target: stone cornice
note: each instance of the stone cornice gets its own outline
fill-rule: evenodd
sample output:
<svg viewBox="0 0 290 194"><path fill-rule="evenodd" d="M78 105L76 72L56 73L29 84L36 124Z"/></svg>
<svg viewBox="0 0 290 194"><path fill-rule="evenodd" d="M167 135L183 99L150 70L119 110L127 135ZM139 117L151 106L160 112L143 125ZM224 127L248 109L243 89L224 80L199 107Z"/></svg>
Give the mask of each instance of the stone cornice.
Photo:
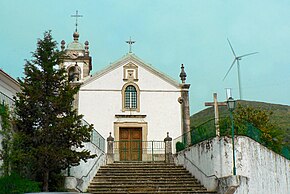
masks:
<svg viewBox="0 0 290 194"><path fill-rule="evenodd" d="M144 118L148 115L115 115L116 118Z"/></svg>

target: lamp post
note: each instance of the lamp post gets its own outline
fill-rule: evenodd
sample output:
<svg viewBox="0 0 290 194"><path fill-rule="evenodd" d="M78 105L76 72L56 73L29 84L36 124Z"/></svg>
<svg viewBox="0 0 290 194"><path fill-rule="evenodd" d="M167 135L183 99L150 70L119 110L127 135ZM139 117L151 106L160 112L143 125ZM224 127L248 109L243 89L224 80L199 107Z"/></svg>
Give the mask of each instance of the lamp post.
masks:
<svg viewBox="0 0 290 194"><path fill-rule="evenodd" d="M229 112L230 110L230 115L232 127L232 143L233 159L233 175L236 175L236 171L235 158L235 154L234 139L234 125L233 112L235 108L236 104L236 101L231 97L229 97L227 101L227 105Z"/></svg>

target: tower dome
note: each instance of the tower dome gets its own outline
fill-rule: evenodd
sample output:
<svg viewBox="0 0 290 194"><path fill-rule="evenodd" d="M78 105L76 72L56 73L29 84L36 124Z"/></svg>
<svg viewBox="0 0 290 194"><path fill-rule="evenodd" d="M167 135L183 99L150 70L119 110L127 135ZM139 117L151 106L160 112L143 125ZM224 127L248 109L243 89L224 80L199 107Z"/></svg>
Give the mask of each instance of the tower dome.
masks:
<svg viewBox="0 0 290 194"><path fill-rule="evenodd" d="M78 38L79 40L79 34L76 30L73 34L74 41L69 44L68 45L67 50L85 50L85 48L83 44L79 43Z"/></svg>

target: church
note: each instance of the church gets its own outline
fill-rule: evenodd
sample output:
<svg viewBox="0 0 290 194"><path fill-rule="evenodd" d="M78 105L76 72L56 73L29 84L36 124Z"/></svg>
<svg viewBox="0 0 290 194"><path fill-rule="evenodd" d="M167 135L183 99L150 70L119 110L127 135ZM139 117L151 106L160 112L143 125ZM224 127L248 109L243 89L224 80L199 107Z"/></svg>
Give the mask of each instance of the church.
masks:
<svg viewBox="0 0 290 194"><path fill-rule="evenodd" d="M65 40L61 41L61 49L66 53L63 62L60 66L66 68L70 83L76 85L80 85L80 90L75 99L75 104L80 114L84 115L84 120L93 125L96 130L104 137L108 137L110 133L114 137L115 141L139 141L143 142L150 141L163 141L168 131L171 137L177 137L189 130L189 90L190 84L185 83L186 79L186 75L183 64L181 67L181 73L177 72L181 78L181 83L161 72L141 59L132 52L131 47L135 41L130 40L126 41L130 47L129 52L119 59L91 76L91 71L93 67L92 58L89 51L89 42L87 41L83 44L79 42L79 38L80 34L76 30L73 34L73 41L66 45Z"/></svg>
<svg viewBox="0 0 290 194"><path fill-rule="evenodd" d="M80 114L84 115L84 120L94 125L95 130L107 139L107 149L96 152L97 157L70 169L65 184L66 188L82 191L103 189L101 185L105 185L104 189L118 190L118 184L132 189L139 188L132 183L115 183L116 180L100 180L98 178L102 177L102 171L108 167L100 167L105 165L110 166L115 161L114 165L126 165L129 161L155 161L150 164L160 164L154 155L146 151L150 144L158 141L165 144L163 163L173 163L178 166L182 166L205 187L204 193L289 193L289 160L271 151L250 138L245 136L236 136L232 139L226 136L217 136L193 145L186 144L187 148L172 155L173 161L167 160L167 140L178 137L190 130L189 95L190 84L186 83L185 67L181 64L181 71L176 74L181 78L179 82L169 77L135 55L131 50L118 60L92 75L93 61L89 51L89 42L87 41L83 44L79 42L79 34L76 30L73 34L73 41L66 45L65 41L61 41L61 48L65 53L63 63L59 65L67 70L68 78L72 85L79 85L80 89L75 99L75 106ZM190 142L190 136L186 135L181 139L183 143ZM137 166L133 168L141 168L143 162L129 162ZM133 144L123 144L124 141L131 142L142 142L137 145ZM125 174L115 176L127 176L129 168L121 172ZM98 150L86 144L84 149ZM169 187L160 183L158 187L150 185L155 188ZM236 160L231 157L231 153L236 153ZM150 190L147 181L143 186ZM134 41L130 40L126 42L131 46ZM190 189L189 186L182 186L183 189ZM151 154L153 160L147 160ZM137 148L138 152L129 151ZM95 183L95 176L100 182ZM230 142L234 142L235 149ZM165 138L168 132L170 137ZM237 165L232 165L234 160ZM168 175L169 169L164 174ZM169 190L174 189L170 186Z"/></svg>
<svg viewBox="0 0 290 194"><path fill-rule="evenodd" d="M67 45L65 41L61 41L61 49L65 54L60 66L66 69L70 83L81 88L75 98L74 106L83 117L86 122L94 125L95 130L109 141L119 142L124 141L135 142L142 142L139 155L129 154L120 152L123 147L119 146L119 157L112 161L127 161L123 162L110 163L108 156L111 152L106 151L104 147L99 147L90 142L84 142L84 148L92 152L96 157L85 162L81 162L79 166L71 166L66 170L65 189L81 192L91 191L95 193L106 193L99 190L102 189L114 190L118 193L120 188L127 189L157 192L167 190L171 193L180 193L182 189L192 193L198 188L204 189L198 193L228 193L245 194L268 193L289 193L290 189L289 184L290 163L288 159L274 152L250 137L237 135L231 138L227 136L217 136L192 145L186 144L187 148L174 154L170 153L174 161L164 159L160 167L161 162L134 162L138 161L146 161L147 153L142 151L150 144L144 142L154 142L159 141L167 145L169 139L175 138L190 131L189 90L190 84L186 83L185 67L181 64L181 70L177 73L182 81L177 81L169 77L135 55L132 51L131 47L134 41L127 41L130 47L129 52L119 59L92 75L93 61L89 51L89 42L79 43L79 34L76 30L73 34L73 40ZM13 107L13 97L20 89L18 82L0 69L0 100ZM175 165L179 168L183 168L183 172L191 172L185 176L195 177L200 184L197 186L192 183L184 185L184 179L179 180L180 186L177 179L184 176L174 172L170 175L170 169L162 167L169 167ZM106 176L109 179L101 180L103 171L110 165L114 165ZM107 175L115 171L115 166L122 170L113 178ZM161 167L161 174L155 183L156 168ZM149 172L154 176L150 178L147 164L154 165ZM189 137L183 136L182 142L189 142ZM131 163L135 166L122 169ZM173 182L171 186L167 186L169 179ZM126 184L122 182L124 176L127 180ZM167 153L166 148L164 154L166 159ZM137 173L136 168L142 172ZM131 179L127 177L130 172Z"/></svg>

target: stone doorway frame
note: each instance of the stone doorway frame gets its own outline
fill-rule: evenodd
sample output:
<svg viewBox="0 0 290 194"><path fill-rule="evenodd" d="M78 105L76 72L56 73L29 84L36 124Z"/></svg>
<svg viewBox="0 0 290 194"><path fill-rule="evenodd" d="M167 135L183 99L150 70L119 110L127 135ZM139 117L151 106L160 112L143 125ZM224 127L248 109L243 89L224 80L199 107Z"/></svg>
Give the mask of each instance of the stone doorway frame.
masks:
<svg viewBox="0 0 290 194"><path fill-rule="evenodd" d="M119 132L120 128L141 128L142 132L142 141L147 141L148 131L148 123L146 122L114 122L114 133L115 141L119 141L120 140L119 137Z"/></svg>
<svg viewBox="0 0 290 194"><path fill-rule="evenodd" d="M142 142L146 142L147 141L148 131L148 123L143 121L141 122L139 122L135 120L135 121L130 122L128 121L120 121L114 122L114 133L115 141L119 141L120 139L119 132L121 127L122 128L141 128L142 138ZM119 161L120 159L119 153L114 154L115 160ZM146 149L147 147L147 145L146 144L142 144L142 148ZM144 154L146 154L146 152L143 152L142 155L142 162L143 160Z"/></svg>

